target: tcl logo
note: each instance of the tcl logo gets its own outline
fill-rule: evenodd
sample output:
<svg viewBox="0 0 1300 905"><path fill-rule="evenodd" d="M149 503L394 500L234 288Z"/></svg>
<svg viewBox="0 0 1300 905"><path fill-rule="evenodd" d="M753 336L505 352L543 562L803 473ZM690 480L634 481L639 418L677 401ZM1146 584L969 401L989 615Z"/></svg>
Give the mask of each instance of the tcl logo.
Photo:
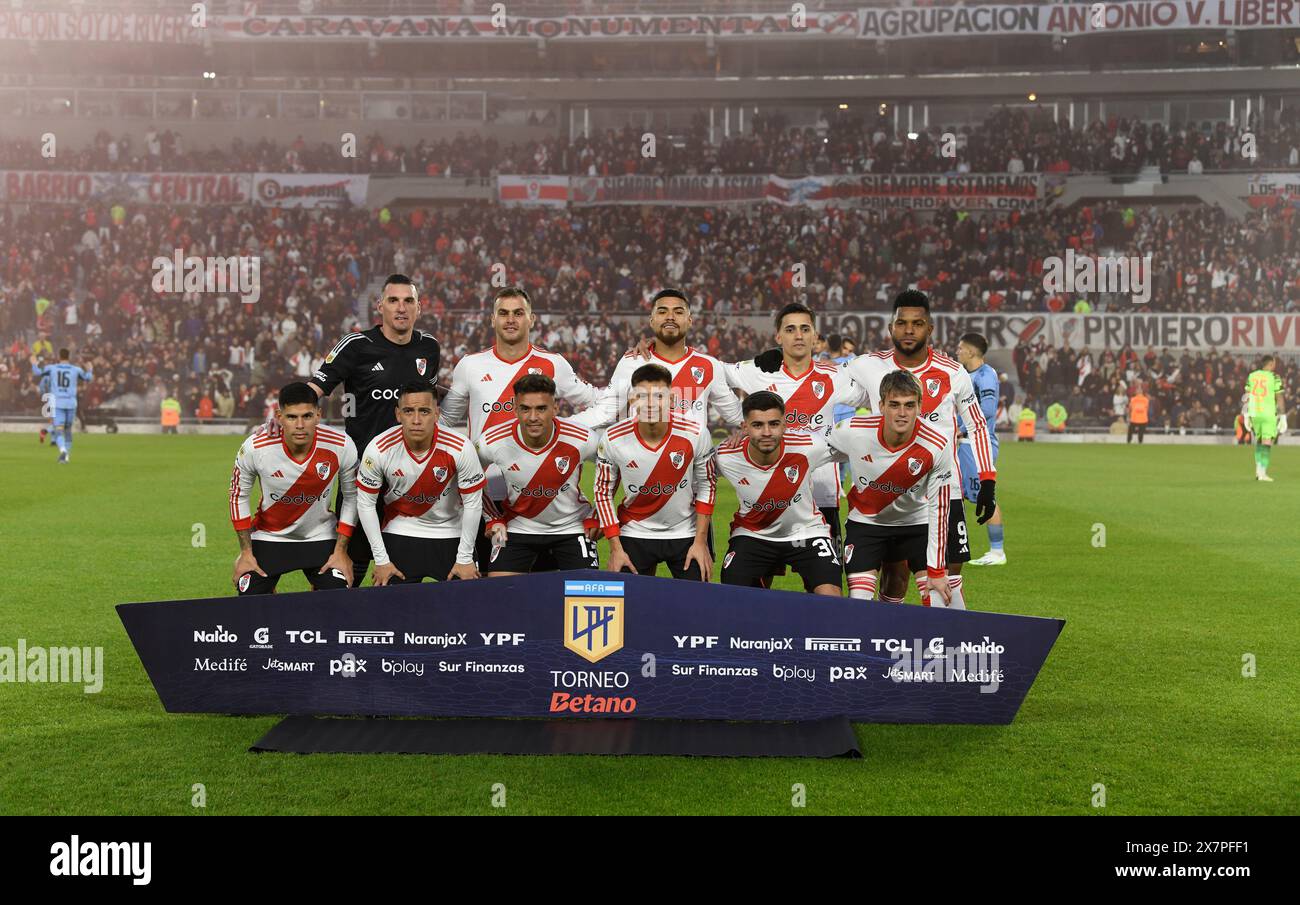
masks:
<svg viewBox="0 0 1300 905"><path fill-rule="evenodd" d="M319 630L286 630L286 635L290 643L301 643L305 644L318 643L325 643L325 638Z"/></svg>

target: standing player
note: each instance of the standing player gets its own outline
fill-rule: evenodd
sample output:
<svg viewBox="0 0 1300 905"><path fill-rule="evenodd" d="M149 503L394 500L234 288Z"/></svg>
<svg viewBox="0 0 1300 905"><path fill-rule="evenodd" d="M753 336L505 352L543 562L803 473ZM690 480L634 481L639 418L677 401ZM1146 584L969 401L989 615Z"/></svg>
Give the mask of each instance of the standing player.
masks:
<svg viewBox="0 0 1300 905"><path fill-rule="evenodd" d="M357 449L349 436L320 424L319 395L305 383L295 382L281 388L275 425L262 427L243 443L237 456L230 486L230 514L241 548L232 577L239 595L272 593L284 573L302 570L315 590L349 587L352 563L346 551L356 520ZM329 508L330 487L337 479L342 503L337 516ZM255 480L260 484L261 498L256 512L251 512L250 495Z"/></svg>
<svg viewBox="0 0 1300 905"><path fill-rule="evenodd" d="M358 449L365 449L376 436L395 425L395 406L400 388L414 380L436 385L440 359L440 345L432 335L413 327L420 309L417 292L409 277L394 273L387 278L377 303L382 323L365 331L349 334L339 341L326 357L309 384L320 396L329 396L341 382L345 390L345 430ZM372 551L362 531L354 535L349 549L357 585L364 579Z"/></svg>
<svg viewBox="0 0 1300 905"><path fill-rule="evenodd" d="M77 396L80 380L89 381L93 379L93 372L70 363L70 350L62 347L59 351L59 363L50 365L41 365L35 355L30 359L34 374L42 379L49 378L49 392L52 396L53 408L52 429L55 442L59 450L58 463L70 462L70 453L73 440L73 430L77 409Z"/></svg>
<svg viewBox="0 0 1300 905"><path fill-rule="evenodd" d="M864 394L847 373L829 362L818 361L813 358L813 347L817 334L813 310L801 304L791 303L780 309L775 318L777 344L781 353L781 364L771 372L765 371L757 361L747 361L728 366L727 373L732 386L747 394L766 390L777 394L783 401L783 409L787 430L817 434L824 438L834 424L832 418L836 404L858 407ZM837 467L827 461L815 474L812 486L813 497L834 539L840 537L839 501L842 490Z"/></svg>
<svg viewBox="0 0 1300 905"><path fill-rule="evenodd" d="M837 423L827 441L836 458L849 466L852 483L843 559L851 597L868 600L875 598L878 574L884 562L904 561L919 583L933 590L922 604L964 608L960 596L951 593L946 573L949 507L948 485L953 467L949 440L919 420L922 391L917 379L907 370L894 370L881 380L879 414Z"/></svg>
<svg viewBox="0 0 1300 905"><path fill-rule="evenodd" d="M651 363L638 367L631 377L633 416L609 428L598 450L594 497L601 528L612 546L607 569L653 575L660 562L666 563L673 577L709 582L713 563L708 544L716 487L714 451L709 433L698 421L676 414L672 374L663 366ZM614 495L620 483L624 483L623 501L615 510Z"/></svg>
<svg viewBox="0 0 1300 905"><path fill-rule="evenodd" d="M967 333L961 337L958 346L958 359L969 375L987 424L991 455L995 468L998 455L999 443L995 428L1000 398L1000 385L997 371L984 361L988 346L987 339L978 333ZM959 413L958 418L959 440L957 455L964 497L968 502L977 503L981 481L971 438ZM1000 505L995 502L993 515L986 525L991 548L987 553L970 563L974 566L1007 564L1004 548L1003 518Z"/></svg>
<svg viewBox="0 0 1300 905"><path fill-rule="evenodd" d="M476 452L464 436L437 424L438 410L433 387L419 380L401 388L395 412L399 424L373 439L362 455L357 477L359 519L372 548L375 586L420 581L427 577L438 580L478 578L474 557L475 542L480 533L484 476ZM375 504L381 495L384 505L382 524Z"/></svg>
<svg viewBox="0 0 1300 905"><path fill-rule="evenodd" d="M778 393L762 390L749 394L742 403L744 436L737 442L725 444L717 450L717 469L734 487L740 504L731 524L730 546L723 560L722 583L760 587L771 574L782 574L790 566L800 575L807 590L820 595L842 596L842 569L826 520L812 498L812 473L833 459L822 435L787 429L786 405Z"/></svg>
<svg viewBox="0 0 1300 905"><path fill-rule="evenodd" d="M914 374L922 388L921 415L926 424L944 436L956 447L958 412L964 417L971 438L979 480L976 510L978 522L984 525L995 511L995 473L988 426L968 373L961 364L929 346L933 330L928 297L918 290L904 290L895 299L890 330L894 348L858 356L847 368L855 383L867 391L873 411L879 412L879 388L884 375L901 368ZM970 558L959 469L954 469L950 483L950 506L947 573L955 607L965 608L961 568ZM904 563L887 564L880 587L882 600L900 601L906 592L907 572ZM918 589L924 602L928 589L922 585Z"/></svg>
<svg viewBox="0 0 1300 905"><path fill-rule="evenodd" d="M553 378L541 373L523 375L512 387L514 419L485 431L475 444L484 467L497 466L504 477L506 498L499 510L490 498L483 503L489 519L487 529L494 545L488 563L488 577L515 575L533 570L539 556L549 553L560 570L598 568L595 518L591 518L592 540L584 532L584 523L593 513L580 488L582 462L594 458L598 440L593 432L570 420L556 417L556 387Z"/></svg>
<svg viewBox="0 0 1300 905"><path fill-rule="evenodd" d="M1274 480L1267 473L1271 457L1271 448L1280 433L1286 430L1284 401L1282 395L1282 381L1276 373L1276 357L1268 354L1263 359L1259 367L1248 376L1246 387L1248 395L1248 415L1251 432L1254 438L1255 461L1256 465L1255 475L1257 480L1269 482Z"/></svg>

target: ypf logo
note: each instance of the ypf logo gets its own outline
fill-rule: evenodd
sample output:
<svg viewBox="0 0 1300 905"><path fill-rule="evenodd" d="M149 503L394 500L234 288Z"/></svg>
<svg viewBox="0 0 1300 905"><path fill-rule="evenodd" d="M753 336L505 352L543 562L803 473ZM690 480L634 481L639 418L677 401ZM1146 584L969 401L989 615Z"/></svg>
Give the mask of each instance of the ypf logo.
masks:
<svg viewBox="0 0 1300 905"><path fill-rule="evenodd" d="M590 662L594 663L621 649L624 642L624 582L578 581L565 581L563 642L566 648Z"/></svg>

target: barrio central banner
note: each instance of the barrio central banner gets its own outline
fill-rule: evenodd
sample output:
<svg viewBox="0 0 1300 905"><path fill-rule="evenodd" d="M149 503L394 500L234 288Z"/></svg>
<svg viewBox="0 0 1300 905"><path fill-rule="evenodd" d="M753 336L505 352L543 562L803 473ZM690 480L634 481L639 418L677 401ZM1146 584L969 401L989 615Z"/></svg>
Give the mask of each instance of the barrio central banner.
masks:
<svg viewBox="0 0 1300 905"><path fill-rule="evenodd" d="M213 205L254 203L289 208L318 208L365 204L370 176L363 174L205 173L68 172L52 171L0 171L0 203L59 203L192 204Z"/></svg>

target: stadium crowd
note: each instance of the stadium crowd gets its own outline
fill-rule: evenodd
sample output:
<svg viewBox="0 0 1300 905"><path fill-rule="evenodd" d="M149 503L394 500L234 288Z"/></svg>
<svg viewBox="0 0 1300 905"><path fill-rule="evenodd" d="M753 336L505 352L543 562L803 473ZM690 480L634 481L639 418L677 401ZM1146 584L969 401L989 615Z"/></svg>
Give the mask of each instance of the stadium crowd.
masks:
<svg viewBox="0 0 1300 905"><path fill-rule="evenodd" d="M567 141L559 137L506 145L476 132L407 146L376 133L367 137L355 158L341 158L338 144L309 143L300 135L286 144L234 138L227 149L188 147L178 130L150 128L141 139L100 131L89 146L52 158L42 156L40 144L24 137L0 140L0 168L88 171L353 172L489 178L501 173L586 175L748 173L774 173L786 176L881 173L1055 173L1088 172L1129 173L1156 166L1165 174L1252 169L1300 169L1300 116L1292 105L1262 124L1255 116L1248 131L1221 121L1171 127L1112 116L1075 129L1043 112L1031 116L1025 109L998 108L975 127L930 126L910 136L894 128L892 112L859 115L837 109L822 113L814 126L795 127L781 114L756 114L744 132L710 143L707 115L698 113L685 133L657 143L655 157L642 156L644 128L609 129ZM529 122L540 125L551 121L537 116Z"/></svg>

